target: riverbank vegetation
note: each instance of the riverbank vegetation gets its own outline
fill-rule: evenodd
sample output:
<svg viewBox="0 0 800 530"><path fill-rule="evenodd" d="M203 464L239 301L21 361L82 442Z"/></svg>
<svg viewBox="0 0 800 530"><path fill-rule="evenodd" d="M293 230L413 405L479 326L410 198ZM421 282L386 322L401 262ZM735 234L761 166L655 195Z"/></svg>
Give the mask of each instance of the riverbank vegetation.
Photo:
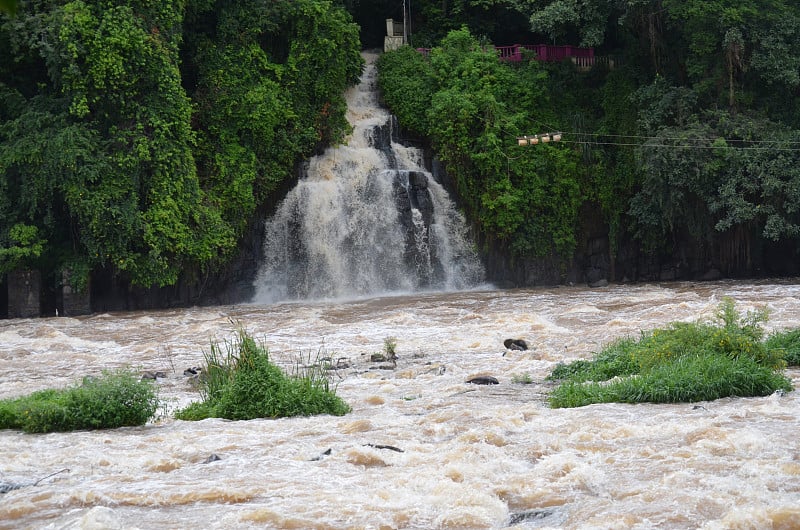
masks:
<svg viewBox="0 0 800 530"><path fill-rule="evenodd" d="M555 408L584 406L595 403L621 402L626 403L671 403L705 401L728 397L766 396L778 390L789 391L793 389L792 383L781 371L789 364L796 365L800 352L799 329L772 333L765 341L763 327L769 315L762 309L740 315L731 299L727 299L720 304L714 322L675 322L664 328L643 332L639 338L622 338L608 345L591 360L581 360L557 366L547 378L561 382L549 395L550 405Z"/></svg>
<svg viewBox="0 0 800 530"><path fill-rule="evenodd" d="M430 140L434 151L445 165L468 217L475 221L492 245L508 247L515 255L544 257L554 250L563 255L571 255L575 247L579 209L583 201L581 180L586 176L580 165L580 154L573 150L543 144L533 151L524 152L516 146L515 137L534 127L533 116L546 123L557 121L545 82L546 72L539 62L527 60L514 69L501 63L492 49L483 45L466 30L453 31L431 50L428 58L408 47L382 55L379 61L380 85L387 103L398 116L400 123Z"/></svg>
<svg viewBox="0 0 800 530"><path fill-rule="evenodd" d="M0 274L22 267L41 269L48 283L60 281L62 269L71 270L74 289L85 290L92 271L120 277L130 284L147 287L173 285L182 277L199 277L224 265L235 253L247 227L272 194L294 176L294 164L322 145L339 142L350 129L345 117L344 89L358 81L362 67L358 30L347 11L327 0L279 0L267 2L166 1L154 3L127 1L74 0L66 1L20 2L14 16L0 14L0 176Z"/></svg>
<svg viewBox="0 0 800 530"><path fill-rule="evenodd" d="M214 417L236 420L316 415L320 414L343 415L349 412L350 408L336 393L321 362L317 362L302 366L298 362L294 374L288 375L270 361L268 349L257 342L244 329L239 328L236 338L231 342L213 343L205 357L206 363L199 382L202 400L176 412L176 418L184 420L198 420Z"/></svg>
<svg viewBox="0 0 800 530"><path fill-rule="evenodd" d="M655 279L660 279L660 263L672 269L664 278L698 278L712 269L725 276L796 274L800 237L800 107L796 96L800 83L800 8L796 2L781 0L762 10L760 2L656 1L632 2L566 1L458 3L458 7L422 0L417 9L417 45L431 48L426 57L409 46L383 55L380 62L380 83L386 102L404 126L428 142L452 179L462 205L486 248L518 261L555 253L566 269L577 255L586 271L599 265L588 263L592 242L604 241L609 280L634 279L651 263L655 263ZM535 61L532 52L520 62L502 62L492 46L519 42L593 47L596 61L584 68L570 61ZM500 29L478 12L489 7L518 13L518 20ZM516 137L561 131L559 143L517 146ZM519 19L529 22L527 40L503 41L505 31L519 39ZM450 19L436 36L425 20Z"/></svg>
<svg viewBox="0 0 800 530"><path fill-rule="evenodd" d="M41 270L46 291L56 292L67 270L72 289L86 291L93 276L109 292L204 282L254 245L255 229L295 177L296 163L347 136L344 91L356 83L363 68L360 48L382 46L388 16L406 22L411 44L431 48L427 57L408 45L381 57L379 81L385 100L403 127L434 149L486 256L497 256L510 268L531 269L513 279L525 284L540 284L544 273L528 264L539 257L552 260L555 279L656 279L781 275L800 274L800 46L800 5L793 1L653 0L600 1L419 0L404 14L405 3L387 0L164 1L160 3L44 0L0 3L0 267L0 274L21 269ZM544 43L594 48L593 64L537 61L531 52L518 62L501 62L492 45ZM560 131L561 141L519 147L516 137Z"/></svg>
<svg viewBox="0 0 800 530"><path fill-rule="evenodd" d="M0 401L0 429L18 429L28 433L39 433L112 428L143 425L155 416L160 404L154 384L149 380L142 380L128 369L108 371L97 377L86 377L80 385L59 390L51 389L36 392L24 397Z"/></svg>

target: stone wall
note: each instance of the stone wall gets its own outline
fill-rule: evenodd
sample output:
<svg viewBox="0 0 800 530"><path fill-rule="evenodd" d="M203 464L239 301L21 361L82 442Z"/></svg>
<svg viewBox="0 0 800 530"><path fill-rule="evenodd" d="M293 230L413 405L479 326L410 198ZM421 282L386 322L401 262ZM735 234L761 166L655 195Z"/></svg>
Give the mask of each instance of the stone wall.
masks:
<svg viewBox="0 0 800 530"><path fill-rule="evenodd" d="M8 304L8 318L32 318L39 317L41 312L41 276L38 270L20 270L7 273L7 280Z"/></svg>
<svg viewBox="0 0 800 530"><path fill-rule="evenodd" d="M73 285L71 281L71 272L65 269L62 273L62 285L61 289L62 305L61 315L66 316L73 316L89 314L92 312L89 285L82 291L78 291Z"/></svg>

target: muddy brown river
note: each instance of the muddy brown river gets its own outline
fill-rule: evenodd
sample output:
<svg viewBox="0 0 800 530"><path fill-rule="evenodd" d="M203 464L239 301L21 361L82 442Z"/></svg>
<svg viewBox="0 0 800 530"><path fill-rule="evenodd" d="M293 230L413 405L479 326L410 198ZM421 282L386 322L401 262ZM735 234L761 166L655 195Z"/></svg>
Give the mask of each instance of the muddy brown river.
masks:
<svg viewBox="0 0 800 530"><path fill-rule="evenodd" d="M609 341L673 322L711 318L723 297L732 296L741 312L764 306L770 310L769 330L800 326L800 283L791 281L618 285L597 289L572 287L417 294L359 300L245 305L0 321L0 399L75 383L82 377L118 367L167 372L157 384L166 406L158 420L138 428L38 435L0 430L0 483L29 484L53 472L69 470L0 495L0 528L107 529L281 528L308 529L481 529L485 528L624 529L800 529L800 399L798 393L687 404L608 404L557 410L547 407L545 378L557 362L589 357ZM321 416L272 420L183 422L173 419L170 412L200 398L182 371L201 364L211 341L232 340L237 322L266 344L276 362L288 369L300 359L329 357L344 368L330 372L338 393L354 410L344 417ZM396 338L398 362L393 370L370 361L388 336ZM505 338L522 338L532 347L527 351L505 351ZM464 382L475 375L495 376L501 384L483 387ZM800 383L800 370L787 371L796 386Z"/></svg>

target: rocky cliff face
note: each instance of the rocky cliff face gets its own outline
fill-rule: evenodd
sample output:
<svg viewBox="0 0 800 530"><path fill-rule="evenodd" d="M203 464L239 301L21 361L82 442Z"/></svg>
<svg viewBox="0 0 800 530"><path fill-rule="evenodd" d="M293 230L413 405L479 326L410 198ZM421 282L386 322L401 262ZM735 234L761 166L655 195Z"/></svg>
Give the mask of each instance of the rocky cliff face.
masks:
<svg viewBox="0 0 800 530"><path fill-rule="evenodd" d="M438 284L443 280L444 272L437 253L437 247L431 244L431 227L433 223L434 207L428 188L428 178L425 173L417 171L396 172L394 183L397 210L399 214L399 220L405 235L405 249L403 256L406 267L418 276L418 288L426 288Z"/></svg>
<svg viewBox="0 0 800 530"><path fill-rule="evenodd" d="M696 241L687 234L672 242L673 250L650 253L644 251L639 242L627 233L621 235L616 249L612 249L608 235L608 229L597 206L588 203L581 209L577 237L577 247L573 255L565 258L553 255L540 258L526 257L515 257L505 245L473 230L485 269L487 281L501 288L547 286L563 284L601 286L610 283L680 281L710 281L725 278L784 277L800 275L800 248L796 245L766 242L748 254L749 260L735 262L726 258L727 249L735 245L728 234L715 234L714 243ZM454 186L446 171L428 149L426 160L436 179L452 190Z"/></svg>

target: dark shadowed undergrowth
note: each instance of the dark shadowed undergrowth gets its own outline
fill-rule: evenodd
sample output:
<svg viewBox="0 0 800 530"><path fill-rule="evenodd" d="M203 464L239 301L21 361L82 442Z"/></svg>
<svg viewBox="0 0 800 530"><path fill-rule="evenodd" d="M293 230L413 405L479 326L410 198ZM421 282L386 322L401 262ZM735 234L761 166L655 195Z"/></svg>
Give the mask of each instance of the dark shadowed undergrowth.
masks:
<svg viewBox="0 0 800 530"><path fill-rule="evenodd" d="M268 349L255 341L245 330L239 327L235 340L212 344L209 352L204 354L206 365L200 383L201 401L193 403L175 414L179 420L199 420L212 417L241 420L324 414L343 415L350 411L350 407L338 396L330 385L326 371L320 363L303 364L297 363L293 374L287 374L270 361Z"/></svg>
<svg viewBox="0 0 800 530"><path fill-rule="evenodd" d="M719 305L715 322L675 322L664 328L643 332L638 339L624 338L611 343L589 360L580 360L567 364L559 364L547 379L562 381L548 396L553 408L574 407L606 402L638 403L643 402L668 403L706 401L727 397L766 396L778 390L789 391L793 389L791 382L781 371L788 365L796 365L800 356L800 329L773 333L765 340L762 326L769 316L765 309L739 315L732 299L726 299Z"/></svg>

